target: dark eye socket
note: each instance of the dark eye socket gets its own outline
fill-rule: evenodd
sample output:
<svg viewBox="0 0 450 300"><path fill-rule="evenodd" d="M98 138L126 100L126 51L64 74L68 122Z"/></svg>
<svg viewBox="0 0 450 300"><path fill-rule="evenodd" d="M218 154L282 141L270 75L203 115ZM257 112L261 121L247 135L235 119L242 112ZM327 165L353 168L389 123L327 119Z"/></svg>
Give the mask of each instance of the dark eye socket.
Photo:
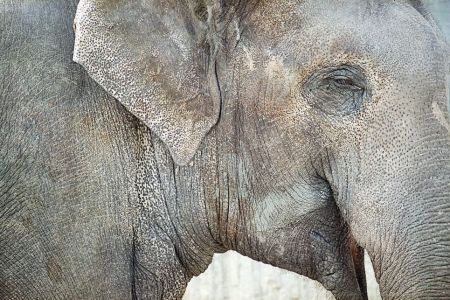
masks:
<svg viewBox="0 0 450 300"><path fill-rule="evenodd" d="M346 116L358 111L367 95L367 85L363 70L357 67L349 66L348 65L323 69L317 72L307 80L304 86L305 95L307 100L312 106L329 115Z"/></svg>

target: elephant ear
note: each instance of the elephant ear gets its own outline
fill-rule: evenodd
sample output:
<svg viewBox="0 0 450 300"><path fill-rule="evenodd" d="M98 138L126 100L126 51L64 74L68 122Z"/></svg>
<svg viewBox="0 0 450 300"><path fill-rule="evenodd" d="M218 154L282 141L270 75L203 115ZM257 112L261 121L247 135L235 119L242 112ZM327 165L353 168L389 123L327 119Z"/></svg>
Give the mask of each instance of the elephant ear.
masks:
<svg viewBox="0 0 450 300"><path fill-rule="evenodd" d="M74 61L83 66L91 77L153 131L167 146L175 162L180 165L186 165L194 155L203 138L218 119L220 108L220 93L215 73L215 59L216 47L211 38L212 27L211 7L198 0L194 3L180 0L80 0L74 23L75 32Z"/></svg>

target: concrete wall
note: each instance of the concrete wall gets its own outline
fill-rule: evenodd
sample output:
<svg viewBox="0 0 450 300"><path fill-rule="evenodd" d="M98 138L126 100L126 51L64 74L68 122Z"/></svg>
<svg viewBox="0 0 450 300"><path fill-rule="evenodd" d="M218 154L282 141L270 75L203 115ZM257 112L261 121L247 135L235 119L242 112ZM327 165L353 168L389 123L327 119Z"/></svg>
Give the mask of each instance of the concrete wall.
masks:
<svg viewBox="0 0 450 300"><path fill-rule="evenodd" d="M242 256L235 252L230 251L215 256L212 263L205 273L194 279L189 284L183 300L225 300L230 299L242 300L311 300L334 299L330 293L325 290L317 283L309 279L290 272L257 262ZM450 38L450 0L424 0L435 16L443 32ZM366 271L368 279L369 300L381 299L370 262L366 255Z"/></svg>

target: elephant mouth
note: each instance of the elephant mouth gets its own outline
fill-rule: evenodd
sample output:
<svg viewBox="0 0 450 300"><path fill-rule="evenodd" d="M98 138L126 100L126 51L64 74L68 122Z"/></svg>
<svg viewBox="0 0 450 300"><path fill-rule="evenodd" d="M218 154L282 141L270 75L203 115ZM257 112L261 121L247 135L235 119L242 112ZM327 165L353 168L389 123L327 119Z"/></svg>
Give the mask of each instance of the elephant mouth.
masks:
<svg viewBox="0 0 450 300"><path fill-rule="evenodd" d="M350 235L350 250L353 263L353 267L355 272L356 277L363 299L366 300L368 299L367 285L365 268L364 257L364 248L358 245L355 239Z"/></svg>

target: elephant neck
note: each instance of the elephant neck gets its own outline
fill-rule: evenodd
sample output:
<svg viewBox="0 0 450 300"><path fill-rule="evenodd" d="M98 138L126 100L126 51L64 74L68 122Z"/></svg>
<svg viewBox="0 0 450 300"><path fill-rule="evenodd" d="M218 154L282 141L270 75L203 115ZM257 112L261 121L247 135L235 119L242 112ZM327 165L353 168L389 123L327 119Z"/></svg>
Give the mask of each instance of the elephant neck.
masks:
<svg viewBox="0 0 450 300"><path fill-rule="evenodd" d="M133 234L133 265L135 294L137 298L162 299L176 299L181 298L190 279L204 272L210 263L215 252L223 252L223 248L217 240L209 223L205 193L208 193L203 186L202 170L196 163L183 167L175 165L170 155L163 143L143 125L139 129L139 149L136 154L137 162L133 189L134 193L131 203L133 214L132 220Z"/></svg>

